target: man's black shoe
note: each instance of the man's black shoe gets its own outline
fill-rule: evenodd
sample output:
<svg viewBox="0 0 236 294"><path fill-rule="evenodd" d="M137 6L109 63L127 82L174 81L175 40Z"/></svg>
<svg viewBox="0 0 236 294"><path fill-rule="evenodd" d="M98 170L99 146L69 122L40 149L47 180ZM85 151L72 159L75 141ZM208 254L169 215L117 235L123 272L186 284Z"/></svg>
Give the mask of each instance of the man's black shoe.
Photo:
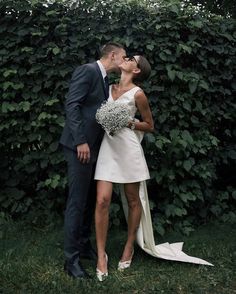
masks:
<svg viewBox="0 0 236 294"><path fill-rule="evenodd" d="M96 261L97 259L97 254L94 249L91 246L83 250L80 250L79 257L82 258Z"/></svg>
<svg viewBox="0 0 236 294"><path fill-rule="evenodd" d="M80 262L79 258L78 257L74 259L70 261L70 260L65 262L64 267L64 271L70 276L74 278L80 278L89 279L90 277L88 273L85 270Z"/></svg>

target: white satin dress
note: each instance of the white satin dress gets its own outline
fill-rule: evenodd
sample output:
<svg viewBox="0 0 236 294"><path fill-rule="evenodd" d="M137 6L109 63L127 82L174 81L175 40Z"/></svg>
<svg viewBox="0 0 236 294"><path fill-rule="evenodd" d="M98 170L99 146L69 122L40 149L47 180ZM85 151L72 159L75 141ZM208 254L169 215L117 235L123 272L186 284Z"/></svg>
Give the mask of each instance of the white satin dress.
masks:
<svg viewBox="0 0 236 294"><path fill-rule="evenodd" d="M208 265L212 265L212 264L202 259L190 256L182 252L183 242L173 243L171 244L167 242L159 245L155 245L152 223L149 204L146 182L150 177L148 169L141 144L143 136L143 132L139 131L133 131L128 128L123 128L112 136L105 133L103 138L98 157L95 173L95 179L107 181L119 184L122 203L127 221L128 215L128 206L124 191L124 183L140 182L139 195L142 205L142 214L140 224L137 233L136 240L139 246L146 252L151 255L162 259ZM125 103L130 112L131 117L135 116L137 110L134 97L135 93L141 89L139 87L135 87L121 95L117 100L113 99L110 86L108 102L117 103Z"/></svg>
<svg viewBox="0 0 236 294"><path fill-rule="evenodd" d="M142 148L135 132L126 127L115 133L113 137L105 133L104 135L97 161L95 175L95 179L109 181L115 183L127 183L140 182L150 178L148 169ZM134 118L137 109L135 104L134 95L141 88L135 87L125 93L116 100L114 101L111 94L111 86L109 92L110 94L108 100L109 102L126 104L132 118Z"/></svg>

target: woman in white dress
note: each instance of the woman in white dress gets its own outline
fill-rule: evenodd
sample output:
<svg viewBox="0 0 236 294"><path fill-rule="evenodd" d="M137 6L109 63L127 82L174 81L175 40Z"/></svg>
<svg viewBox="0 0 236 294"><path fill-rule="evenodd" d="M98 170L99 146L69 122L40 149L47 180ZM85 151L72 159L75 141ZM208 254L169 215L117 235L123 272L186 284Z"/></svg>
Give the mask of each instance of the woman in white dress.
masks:
<svg viewBox="0 0 236 294"><path fill-rule="evenodd" d="M125 59L120 66L121 72L121 78L119 84L110 87L109 101L113 103L122 103L126 105L130 113L131 119L127 126L114 134L114 136L105 133L100 149L95 172L95 178L97 181L97 198L95 214L95 220L98 260L96 273L99 281L105 280L108 275L107 265L108 259L105 249L107 236L109 212L113 183L119 183L123 207L128 224L128 235L121 259L118 264L118 270L123 270L130 267L134 251L133 247L135 239L140 247L146 252L152 256L168 260L186 262L205 265L213 265L202 259L190 256L182 252L183 242L171 243L155 244L147 190L146 185L146 180L150 178L146 162L140 142L141 142L144 132L152 132L154 128L153 120L147 97L140 87L136 86L136 82L141 82L149 76L151 69L149 63L144 57L136 55ZM139 121L133 118L138 110L143 120Z"/></svg>
<svg viewBox="0 0 236 294"><path fill-rule="evenodd" d="M141 88L137 87L136 83L142 81L148 77L151 71L151 67L146 58L137 55L125 59L120 66L121 72L121 78L119 84L110 87L109 101L116 103L124 103L130 111L131 119L127 126L116 133L112 137L105 133L100 150L95 173L95 179L98 180L97 185L97 198L95 214L95 220L98 258L97 269L97 276L100 281L104 280L108 276L107 263L108 259L105 250L108 226L109 210L112 192L112 183L123 183L126 197L129 209L128 218L128 235L121 259L118 265L118 269L122 270L130 266L134 251L133 246L141 217L142 207L139 195L139 188L140 182L149 179L149 173L143 151L135 131L146 132L150 132L154 130L154 124L148 100ZM135 120L134 118L136 111L139 111L142 121Z"/></svg>

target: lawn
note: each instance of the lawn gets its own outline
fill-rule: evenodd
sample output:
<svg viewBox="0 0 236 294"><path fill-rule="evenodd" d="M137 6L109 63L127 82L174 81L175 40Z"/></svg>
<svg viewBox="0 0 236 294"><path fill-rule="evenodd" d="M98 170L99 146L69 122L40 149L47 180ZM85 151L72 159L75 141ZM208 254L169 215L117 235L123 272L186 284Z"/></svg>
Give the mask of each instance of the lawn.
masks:
<svg viewBox="0 0 236 294"><path fill-rule="evenodd" d="M118 272L116 268L126 236L125 228L110 231L107 249L109 257L109 279L101 283L97 281L95 275L95 266L93 262L84 260L83 264L93 278L89 280L74 280L66 276L63 271L63 262L64 262L62 241L63 237L62 226L43 228L33 228L21 222L7 222L2 229L3 234L0 240L0 293L8 294L13 293L32 294L71 293L69 294L92 293L136 293L209 294L231 294L236 293L236 228L231 224L223 224L215 223L206 225L199 228L187 238L175 233L170 233L163 238L158 238L158 243L167 242L185 241L184 251L191 255L203 258L214 264L214 267L166 261L149 256L137 247L135 247L135 256L130 269L123 273Z"/></svg>

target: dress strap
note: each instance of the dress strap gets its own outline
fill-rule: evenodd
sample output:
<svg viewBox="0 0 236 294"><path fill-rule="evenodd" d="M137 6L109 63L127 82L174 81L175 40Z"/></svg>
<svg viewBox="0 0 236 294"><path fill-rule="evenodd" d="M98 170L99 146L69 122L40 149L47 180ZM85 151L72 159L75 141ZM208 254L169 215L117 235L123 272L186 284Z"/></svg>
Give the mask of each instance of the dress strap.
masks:
<svg viewBox="0 0 236 294"><path fill-rule="evenodd" d="M131 94L134 96L140 89L141 91L143 90L139 87L138 86L134 87L132 90L131 88Z"/></svg>

